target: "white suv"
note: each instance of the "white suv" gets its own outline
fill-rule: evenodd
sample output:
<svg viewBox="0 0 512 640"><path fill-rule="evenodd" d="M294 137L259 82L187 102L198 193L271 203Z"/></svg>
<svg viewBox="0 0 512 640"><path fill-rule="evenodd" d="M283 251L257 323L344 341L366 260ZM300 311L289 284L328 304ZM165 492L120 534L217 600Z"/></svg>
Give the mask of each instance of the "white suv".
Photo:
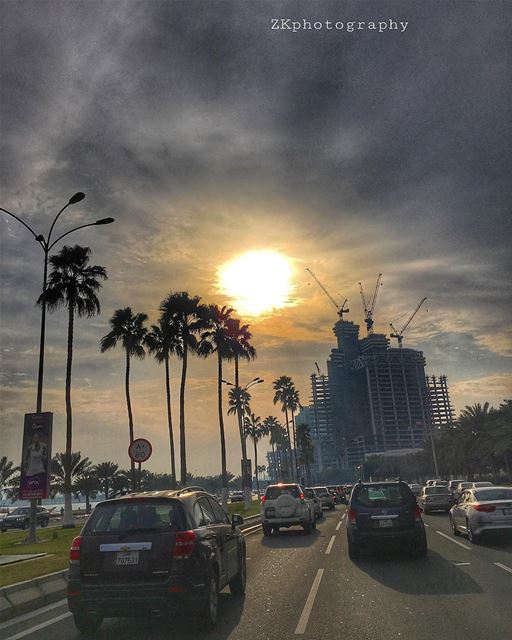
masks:
<svg viewBox="0 0 512 640"><path fill-rule="evenodd" d="M312 503L305 499L304 492L300 485L296 484L281 484L269 485L261 501L261 510L263 534L268 537L273 531L277 532L282 527L288 528L295 525L301 526L308 535L316 526Z"/></svg>

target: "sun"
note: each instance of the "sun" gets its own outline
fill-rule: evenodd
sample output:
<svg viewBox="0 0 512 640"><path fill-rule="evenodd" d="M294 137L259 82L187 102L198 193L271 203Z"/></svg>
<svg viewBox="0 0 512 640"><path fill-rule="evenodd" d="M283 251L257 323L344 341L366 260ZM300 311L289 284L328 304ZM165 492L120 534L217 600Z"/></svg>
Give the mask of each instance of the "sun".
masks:
<svg viewBox="0 0 512 640"><path fill-rule="evenodd" d="M245 253L220 266L218 270L218 286L219 292L227 296L239 314L249 316L261 316L291 304L290 297L293 290L292 278L293 270L290 259L276 251L268 250L253 250Z"/></svg>

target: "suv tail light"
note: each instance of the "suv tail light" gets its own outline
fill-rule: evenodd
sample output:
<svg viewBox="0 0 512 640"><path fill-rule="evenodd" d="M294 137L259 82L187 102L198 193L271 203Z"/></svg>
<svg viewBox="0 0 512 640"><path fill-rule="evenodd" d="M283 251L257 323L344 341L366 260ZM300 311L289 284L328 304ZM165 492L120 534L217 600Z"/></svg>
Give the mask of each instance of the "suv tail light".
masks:
<svg viewBox="0 0 512 640"><path fill-rule="evenodd" d="M195 545L196 536L194 532L190 530L186 531L177 532L176 535L175 544L173 554L174 559L188 559L192 555Z"/></svg>
<svg viewBox="0 0 512 640"><path fill-rule="evenodd" d="M302 501L304 501L305 498L304 493L300 493L299 495L299 499Z"/></svg>
<svg viewBox="0 0 512 640"><path fill-rule="evenodd" d="M418 505L416 505L414 513L414 518L416 522L422 521L421 520L421 510Z"/></svg>
<svg viewBox="0 0 512 640"><path fill-rule="evenodd" d="M262 496L261 497L261 504L264 504L266 499L266 496L264 495Z"/></svg>
<svg viewBox="0 0 512 640"><path fill-rule="evenodd" d="M72 541L70 549L70 553L69 558L70 562L75 563L80 563L80 553L81 545L83 540L82 536L76 536Z"/></svg>
<svg viewBox="0 0 512 640"><path fill-rule="evenodd" d="M496 508L494 505L488 505L475 503L471 505L472 508L480 512L494 512Z"/></svg>
<svg viewBox="0 0 512 640"><path fill-rule="evenodd" d="M357 519L357 511L351 508L348 513L348 519L350 524L352 525L356 525Z"/></svg>

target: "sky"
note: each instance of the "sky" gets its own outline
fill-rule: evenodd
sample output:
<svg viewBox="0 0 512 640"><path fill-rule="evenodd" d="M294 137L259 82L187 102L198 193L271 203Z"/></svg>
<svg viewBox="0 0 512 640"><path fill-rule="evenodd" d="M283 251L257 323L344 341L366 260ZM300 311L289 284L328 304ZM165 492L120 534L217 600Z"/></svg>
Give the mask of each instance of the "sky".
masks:
<svg viewBox="0 0 512 640"><path fill-rule="evenodd" d="M169 292L187 290L207 303L232 304L218 286L218 267L247 251L272 250L289 259L293 284L288 305L263 316L242 318L251 328L258 358L240 369L242 384L260 375L265 381L253 390L252 409L258 416L281 415L273 402L272 381L284 374L292 377L305 405L316 361L322 370L335 341L332 331L337 312L305 269L310 267L337 300L348 298L349 319L364 326L358 281L371 293L379 272L384 274L374 316L376 332L389 333L389 322L401 326L422 297L428 297L404 335L404 345L424 351L427 374L446 374L455 410L480 401L497 405L512 392L511 286L511 54L506 2L409 0L284 2L211 0L0 1L1 206L22 218L38 232L46 234L54 216L74 192L83 191L86 199L65 211L56 228L59 233L102 217L113 216L116 224L78 231L67 241L91 247L91 263L104 266L109 275L100 292L101 315L76 321L73 368L73 448L94 461L112 460L127 467L128 430L124 392L124 359L120 348L101 355L98 345L115 310L128 306L156 321L160 302ZM1 453L16 461L20 458L23 414L35 410L40 312L34 304L41 290L43 254L22 225L1 212ZM188 467L195 475L220 473L220 453L216 400L216 362L191 358L186 397ZM153 455L146 468L163 473L169 469L163 368L149 357L133 363L131 388L136 434L153 442ZM67 316L63 309L47 317L44 410L54 411L54 452L64 450L64 388ZM240 453L235 421L227 419L228 469L238 474ZM171 361L174 422L178 424L177 395L181 362ZM286 29L288 18L304 26L304 20L322 28ZM407 24L391 30L389 21Z"/></svg>

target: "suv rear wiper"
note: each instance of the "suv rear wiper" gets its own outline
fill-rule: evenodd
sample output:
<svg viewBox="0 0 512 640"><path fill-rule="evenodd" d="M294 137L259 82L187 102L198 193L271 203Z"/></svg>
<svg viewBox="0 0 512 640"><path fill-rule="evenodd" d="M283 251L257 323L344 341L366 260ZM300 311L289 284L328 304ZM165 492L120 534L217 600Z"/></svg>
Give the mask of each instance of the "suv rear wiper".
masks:
<svg viewBox="0 0 512 640"><path fill-rule="evenodd" d="M124 539L127 534L131 533L152 532L159 531L163 530L159 527L134 527L136 528L131 528L126 530L120 534L119 539L120 540Z"/></svg>

